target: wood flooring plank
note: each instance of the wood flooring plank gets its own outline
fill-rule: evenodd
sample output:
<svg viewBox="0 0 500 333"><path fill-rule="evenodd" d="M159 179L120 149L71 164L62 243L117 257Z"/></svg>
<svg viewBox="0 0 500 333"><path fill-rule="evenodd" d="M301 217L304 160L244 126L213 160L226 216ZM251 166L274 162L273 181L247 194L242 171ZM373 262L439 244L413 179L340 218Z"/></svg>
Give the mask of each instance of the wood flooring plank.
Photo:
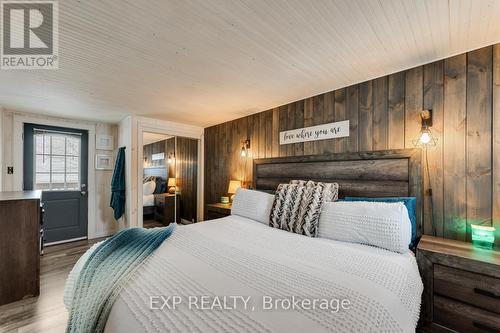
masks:
<svg viewBox="0 0 500 333"><path fill-rule="evenodd" d="M69 243L47 247L45 250L45 255L41 257L40 278L40 282L41 292L39 297L35 298L30 298L9 304L0 306L0 332L49 332L54 333L61 332L65 332L68 316L66 309L63 302L63 294L65 281L71 269L84 252L97 242L104 240L104 238L88 240Z"/></svg>

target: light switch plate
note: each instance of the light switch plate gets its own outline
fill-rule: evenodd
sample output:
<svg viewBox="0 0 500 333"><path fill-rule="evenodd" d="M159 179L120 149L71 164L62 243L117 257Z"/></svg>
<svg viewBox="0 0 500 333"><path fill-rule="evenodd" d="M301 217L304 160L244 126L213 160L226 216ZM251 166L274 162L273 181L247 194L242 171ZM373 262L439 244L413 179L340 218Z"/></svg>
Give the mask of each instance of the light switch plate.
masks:
<svg viewBox="0 0 500 333"><path fill-rule="evenodd" d="M14 172L14 168L12 166L8 166L7 169L7 174L13 174Z"/></svg>

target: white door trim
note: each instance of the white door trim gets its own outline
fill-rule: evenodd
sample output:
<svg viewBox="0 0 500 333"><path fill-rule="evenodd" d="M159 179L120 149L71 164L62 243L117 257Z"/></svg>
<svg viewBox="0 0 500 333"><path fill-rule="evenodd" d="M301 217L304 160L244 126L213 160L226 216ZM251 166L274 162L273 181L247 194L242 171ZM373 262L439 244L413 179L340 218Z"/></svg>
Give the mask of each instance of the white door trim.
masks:
<svg viewBox="0 0 500 333"><path fill-rule="evenodd" d="M143 227L143 187L142 176L144 172L143 167L143 132L150 132L196 139L198 140L198 164L197 217L198 222L203 220L203 214L204 200L203 195L204 191L203 187L204 181L204 158L203 154L204 150L204 129L201 127L148 118L137 117L137 172L137 188L138 192L137 201L137 227Z"/></svg>
<svg viewBox="0 0 500 333"><path fill-rule="evenodd" d="M41 117L34 115L20 115L14 114L13 146L15 154L14 155L14 191L23 191L23 132L25 123L33 123L42 125L64 127L84 130L88 130L88 219L88 226L87 237L90 239L95 238L96 224L95 215L96 205L95 200L96 196L94 160L95 150L95 133L96 129L95 124L84 123L71 120L53 119Z"/></svg>

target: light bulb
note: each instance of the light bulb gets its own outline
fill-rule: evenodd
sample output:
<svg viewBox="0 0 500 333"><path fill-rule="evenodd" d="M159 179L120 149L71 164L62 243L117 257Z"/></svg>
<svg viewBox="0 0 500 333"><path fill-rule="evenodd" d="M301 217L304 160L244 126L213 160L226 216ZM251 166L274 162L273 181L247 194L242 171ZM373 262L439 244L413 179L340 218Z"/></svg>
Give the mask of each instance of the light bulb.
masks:
<svg viewBox="0 0 500 333"><path fill-rule="evenodd" d="M242 148L241 153L241 157L246 157L247 155L245 148Z"/></svg>
<svg viewBox="0 0 500 333"><path fill-rule="evenodd" d="M420 137L420 142L423 144L427 144L431 141L431 137L428 132L422 132L421 136Z"/></svg>

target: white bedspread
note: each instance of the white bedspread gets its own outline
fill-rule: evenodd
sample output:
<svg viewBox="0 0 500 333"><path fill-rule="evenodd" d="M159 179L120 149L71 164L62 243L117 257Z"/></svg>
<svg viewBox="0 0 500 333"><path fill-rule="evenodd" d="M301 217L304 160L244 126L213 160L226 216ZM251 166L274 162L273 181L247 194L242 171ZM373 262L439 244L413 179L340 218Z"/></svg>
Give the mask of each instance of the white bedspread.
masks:
<svg viewBox="0 0 500 333"><path fill-rule="evenodd" d="M414 332L420 311L420 299L423 288L413 253L399 254L372 247L304 236L286 232L237 216L230 217L186 226L179 226L172 236L148 259L120 295L113 307L106 326L106 332L327 332ZM274 310L263 310L262 305L263 296L271 296L275 299L295 297L302 299L309 298L348 299L350 303L349 309L333 313L329 310L280 309ZM189 308L188 296L250 296L252 306L246 310L242 306L234 310L206 310ZM163 304L156 296L180 296L183 302L174 308L150 309L152 297L157 308Z"/></svg>
<svg viewBox="0 0 500 333"><path fill-rule="evenodd" d="M155 204L155 200L154 194L149 194L151 195L143 195L143 207L147 207L154 206Z"/></svg>

